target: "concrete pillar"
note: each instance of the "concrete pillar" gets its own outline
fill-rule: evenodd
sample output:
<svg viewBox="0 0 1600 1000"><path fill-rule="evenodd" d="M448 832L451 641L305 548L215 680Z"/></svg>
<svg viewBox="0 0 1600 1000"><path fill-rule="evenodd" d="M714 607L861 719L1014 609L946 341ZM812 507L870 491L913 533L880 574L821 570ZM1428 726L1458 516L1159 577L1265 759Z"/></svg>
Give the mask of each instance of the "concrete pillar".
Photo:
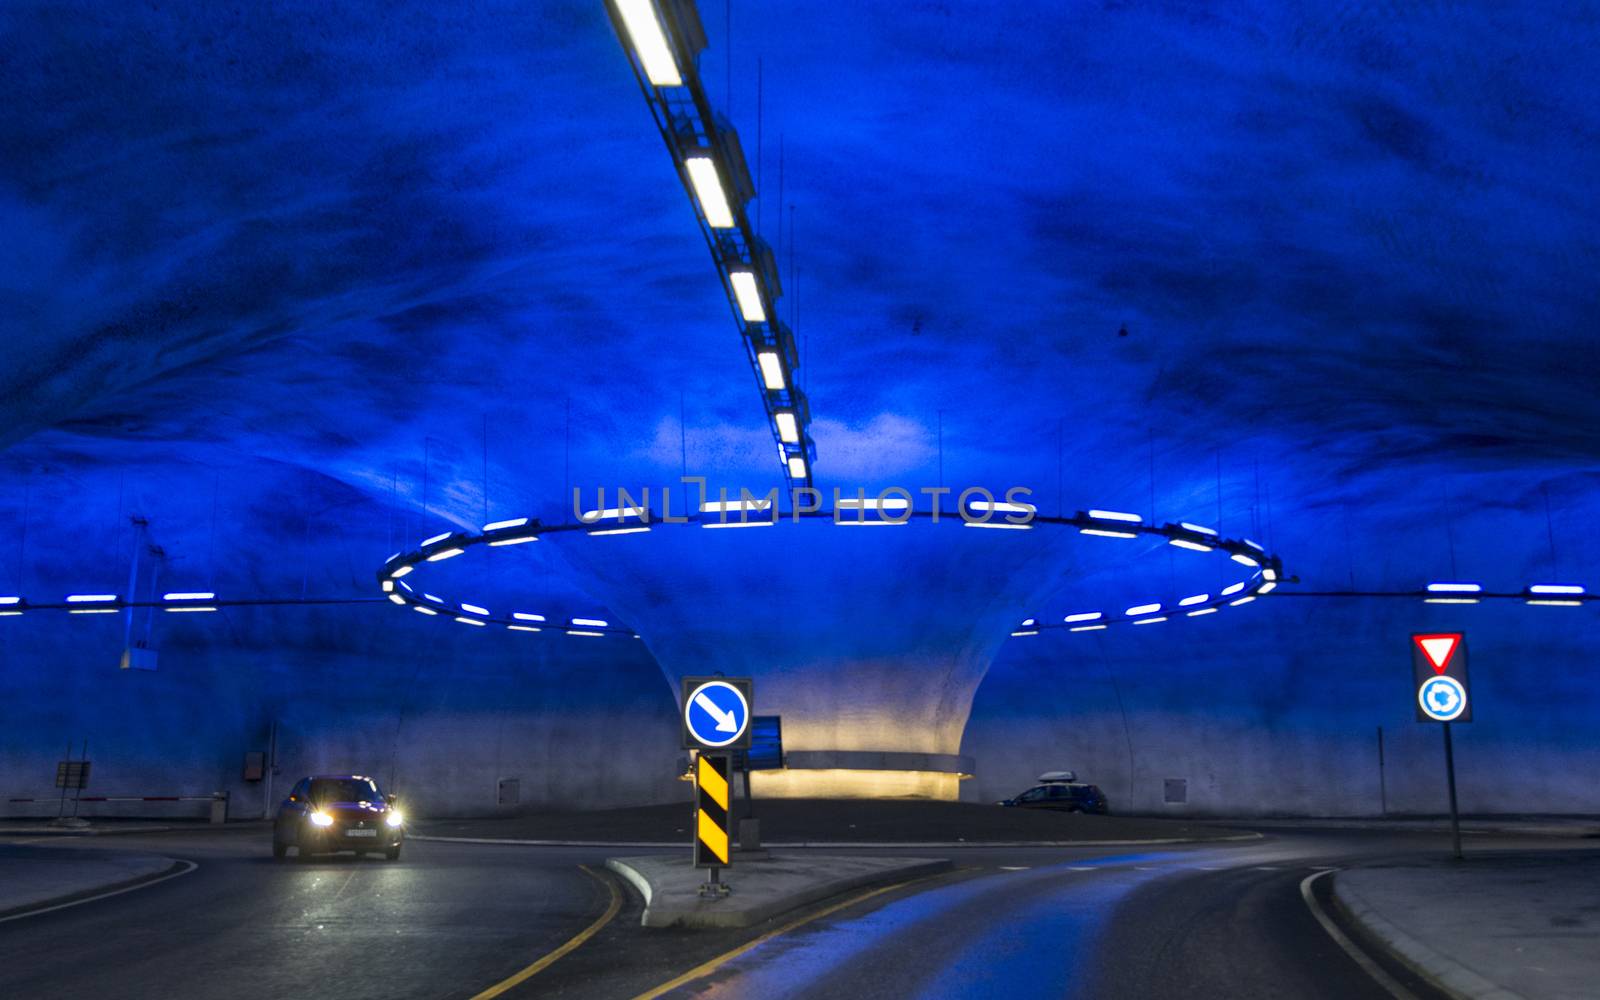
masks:
<svg viewBox="0 0 1600 1000"><path fill-rule="evenodd" d="M951 516L936 524L845 526L824 521L731 530L657 524L647 533L605 536L552 535L545 544L565 561L581 584L638 630L664 671L674 698L680 676L718 673L755 678L756 714L781 714L789 768L753 776L757 796L955 798L970 763L959 756L962 734L977 686L1016 623L1069 571L1076 532L1061 528L1012 531L972 529Z"/></svg>

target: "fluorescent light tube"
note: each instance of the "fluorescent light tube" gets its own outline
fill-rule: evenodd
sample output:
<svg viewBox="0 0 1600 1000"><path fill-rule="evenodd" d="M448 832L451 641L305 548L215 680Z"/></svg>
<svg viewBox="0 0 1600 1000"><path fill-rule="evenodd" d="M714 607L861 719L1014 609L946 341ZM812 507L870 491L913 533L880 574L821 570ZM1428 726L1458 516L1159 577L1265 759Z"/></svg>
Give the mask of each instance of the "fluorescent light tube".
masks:
<svg viewBox="0 0 1600 1000"><path fill-rule="evenodd" d="M798 443L799 439L797 420L792 412L780 410L775 413L774 417L780 440L787 443Z"/></svg>
<svg viewBox="0 0 1600 1000"><path fill-rule="evenodd" d="M1091 518L1101 520L1110 520L1137 523L1142 522L1142 518L1139 514L1094 509L1088 511L1087 515Z"/></svg>
<svg viewBox="0 0 1600 1000"><path fill-rule="evenodd" d="M765 388L769 390L780 391L787 388L781 363L777 353L768 351L758 352L757 357Z"/></svg>
<svg viewBox="0 0 1600 1000"><path fill-rule="evenodd" d="M699 510L703 513L715 513L749 511L759 512L767 510L771 506L771 501L767 499L752 499L743 500L719 501L709 501L701 504Z"/></svg>
<svg viewBox="0 0 1600 1000"><path fill-rule="evenodd" d="M708 224L713 228L724 229L734 227L734 218L714 161L710 156L698 155L686 158L685 163L692 185Z"/></svg>
<svg viewBox="0 0 1600 1000"><path fill-rule="evenodd" d="M530 519L526 517L511 519L493 522L483 525L482 530L485 532L509 528L520 527L528 524Z"/></svg>
<svg viewBox="0 0 1600 1000"><path fill-rule="evenodd" d="M752 271L730 271L729 278L742 318L749 322L765 322L767 318L759 286Z"/></svg>
<svg viewBox="0 0 1600 1000"><path fill-rule="evenodd" d="M652 0L615 0L617 8L634 51L638 55L648 81L655 86L681 86L683 81L664 30L659 20Z"/></svg>

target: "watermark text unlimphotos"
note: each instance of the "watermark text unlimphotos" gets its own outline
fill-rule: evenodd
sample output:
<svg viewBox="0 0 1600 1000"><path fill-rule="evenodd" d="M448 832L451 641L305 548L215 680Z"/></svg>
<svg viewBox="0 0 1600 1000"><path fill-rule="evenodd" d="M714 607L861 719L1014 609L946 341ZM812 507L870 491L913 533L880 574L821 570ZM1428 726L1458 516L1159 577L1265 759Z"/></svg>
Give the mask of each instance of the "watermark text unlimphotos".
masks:
<svg viewBox="0 0 1600 1000"><path fill-rule="evenodd" d="M1010 524L1023 525L1032 521L1037 508L1023 499L1033 493L1029 487L1014 486L1005 490L1001 501L986 487L972 486L959 491L945 486L908 488L894 485L870 495L863 489L848 491L835 486L831 491L831 508L824 508L824 492L807 486L790 489L788 516L795 520L829 509L836 524L867 520L899 524L925 512L935 522L950 511L945 508L946 498L954 496L954 512L964 521L983 524L997 517ZM713 500L705 477L687 476L680 478L684 496L692 500L692 509L703 523L712 514L720 523L778 522L784 515L779 504L780 490L776 487L760 495L741 486L736 497L725 487L719 487ZM573 515L583 524L620 520L647 525L655 515L652 506L652 487L646 486L634 491L624 487L599 487L594 493L594 506L585 506L582 488L572 488ZM660 487L661 523L689 523L691 514L673 511L672 486ZM916 510L915 497L927 497L926 510Z"/></svg>

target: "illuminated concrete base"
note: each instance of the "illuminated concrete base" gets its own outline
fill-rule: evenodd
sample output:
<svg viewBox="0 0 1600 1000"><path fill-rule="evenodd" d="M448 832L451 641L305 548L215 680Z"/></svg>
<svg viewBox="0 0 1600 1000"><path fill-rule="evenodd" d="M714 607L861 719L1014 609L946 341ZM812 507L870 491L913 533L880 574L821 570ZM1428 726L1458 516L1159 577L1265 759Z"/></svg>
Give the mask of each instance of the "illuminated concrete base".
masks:
<svg viewBox="0 0 1600 1000"><path fill-rule="evenodd" d="M638 631L666 675L668 695L676 700L681 676L716 674L753 677L755 714L780 716L789 770L754 776L757 796L958 799L959 774L972 772L971 760L960 760L961 740L975 691L1000 646L1041 593L1057 585L1077 543L1077 533L967 530L958 523L859 528L810 523L731 532L657 526L648 532L612 537L552 536L539 555L559 558L582 586Z"/></svg>
<svg viewBox="0 0 1600 1000"><path fill-rule="evenodd" d="M752 774L752 791L757 798L922 799L958 801L961 776L953 773L922 771L835 769L785 769L776 771L759 771Z"/></svg>

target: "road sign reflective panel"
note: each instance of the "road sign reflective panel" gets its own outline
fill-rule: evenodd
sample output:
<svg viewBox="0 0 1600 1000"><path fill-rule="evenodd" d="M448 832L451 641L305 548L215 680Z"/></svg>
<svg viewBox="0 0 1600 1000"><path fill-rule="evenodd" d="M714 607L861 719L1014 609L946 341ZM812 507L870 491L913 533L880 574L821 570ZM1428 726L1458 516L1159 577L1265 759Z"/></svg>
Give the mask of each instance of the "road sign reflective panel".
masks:
<svg viewBox="0 0 1600 1000"><path fill-rule="evenodd" d="M731 854L729 830L730 816L730 755L716 753L702 753L697 756L695 771L697 799L697 816L695 846L695 863L697 867L727 867L731 865Z"/></svg>
<svg viewBox="0 0 1600 1000"><path fill-rule="evenodd" d="M1426 722L1468 722L1473 721L1465 639L1462 633L1432 633L1411 635L1416 720Z"/></svg>
<svg viewBox="0 0 1600 1000"><path fill-rule="evenodd" d="M751 681L747 678L712 678L701 677L683 679L683 739L685 748L712 750L748 748L750 741L751 697Z"/></svg>
<svg viewBox="0 0 1600 1000"><path fill-rule="evenodd" d="M1456 721L1466 709L1467 699L1464 687L1453 678L1441 675L1428 678L1419 689L1418 698L1420 709L1430 720L1443 722Z"/></svg>

